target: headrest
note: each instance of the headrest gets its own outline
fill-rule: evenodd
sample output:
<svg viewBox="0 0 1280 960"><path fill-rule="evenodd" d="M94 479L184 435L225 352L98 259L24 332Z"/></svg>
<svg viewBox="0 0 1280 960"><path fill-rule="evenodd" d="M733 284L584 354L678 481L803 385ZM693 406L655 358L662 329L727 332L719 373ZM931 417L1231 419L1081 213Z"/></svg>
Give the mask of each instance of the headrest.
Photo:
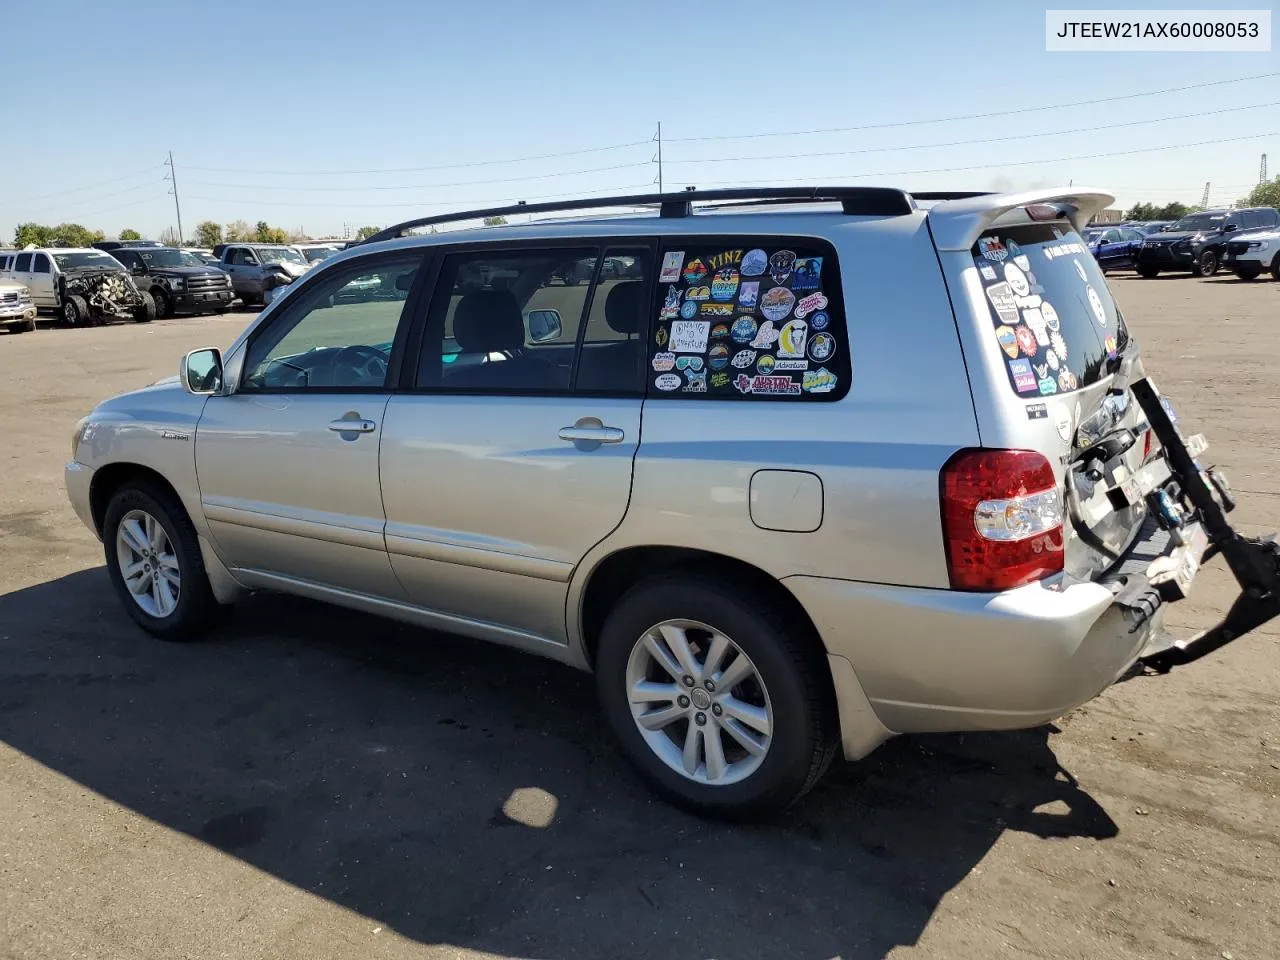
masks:
<svg viewBox="0 0 1280 960"><path fill-rule="evenodd" d="M472 353L490 353L523 348L525 336L524 320L514 293L506 290L472 292L463 296L457 306L454 316L454 336L462 351Z"/></svg>
<svg viewBox="0 0 1280 960"><path fill-rule="evenodd" d="M398 275L395 282L395 286L398 291L405 292L410 290L416 277L416 267L415 269L402 273Z"/></svg>
<svg viewBox="0 0 1280 960"><path fill-rule="evenodd" d="M636 334L641 332L645 325L645 305L644 301L645 285L644 281L625 281L616 284L608 293L605 304L605 319L610 328L616 332L626 334Z"/></svg>

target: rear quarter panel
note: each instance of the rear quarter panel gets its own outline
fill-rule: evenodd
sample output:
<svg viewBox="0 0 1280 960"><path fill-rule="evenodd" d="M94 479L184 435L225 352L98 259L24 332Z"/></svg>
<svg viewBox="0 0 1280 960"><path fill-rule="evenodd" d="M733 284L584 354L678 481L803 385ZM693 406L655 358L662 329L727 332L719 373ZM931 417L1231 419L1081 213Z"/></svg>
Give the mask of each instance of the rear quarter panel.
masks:
<svg viewBox="0 0 1280 960"><path fill-rule="evenodd" d="M849 341L838 346L851 351L852 380L848 394L835 402L653 398L646 400L630 507L621 526L587 558L583 571L618 549L640 545L681 546L725 554L755 565L778 578L808 575L932 587L948 585L938 500L939 468L956 449L979 442L966 372L947 293L923 215L888 218L825 218L818 229L789 229L776 218L720 217L709 234L733 236L723 222L742 220L740 233L764 236L816 237L834 245L840 266ZM748 499L752 474L770 468L810 472L822 479L822 524L810 533L763 530L753 523Z"/></svg>

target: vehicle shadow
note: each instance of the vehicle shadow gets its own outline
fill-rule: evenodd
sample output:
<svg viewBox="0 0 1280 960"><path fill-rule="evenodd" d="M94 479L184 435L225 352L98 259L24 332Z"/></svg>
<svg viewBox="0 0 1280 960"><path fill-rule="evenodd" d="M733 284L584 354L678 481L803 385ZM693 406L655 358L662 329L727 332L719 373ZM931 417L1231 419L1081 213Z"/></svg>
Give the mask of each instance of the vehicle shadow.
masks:
<svg viewBox="0 0 1280 960"><path fill-rule="evenodd" d="M768 822L732 826L699 820L654 799L634 777L600 723L590 677L525 655L294 599L265 596L250 598L212 641L168 645L142 636L121 611L100 567L0 597L0 740L109 799L419 941L538 958L759 956L877 958L920 937L942 897L974 868L1006 829L1048 837L1112 838L1118 829L1103 809L1060 768L1048 743L1051 727L1013 734L899 739L858 765L841 765L798 807Z"/></svg>

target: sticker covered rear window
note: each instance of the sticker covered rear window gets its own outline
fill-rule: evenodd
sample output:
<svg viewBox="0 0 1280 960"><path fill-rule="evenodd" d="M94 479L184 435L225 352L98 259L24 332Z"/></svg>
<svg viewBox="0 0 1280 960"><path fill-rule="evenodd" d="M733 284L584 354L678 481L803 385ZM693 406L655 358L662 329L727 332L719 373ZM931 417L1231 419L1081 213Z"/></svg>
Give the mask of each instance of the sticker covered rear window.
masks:
<svg viewBox="0 0 1280 960"><path fill-rule="evenodd" d="M1102 379L1127 339L1124 324L1100 270L1083 239L1066 224L1035 223L990 230L981 236L971 251L981 281L996 343L1003 353L1010 384L1019 396L1029 400L1072 391Z"/></svg>
<svg viewBox="0 0 1280 960"><path fill-rule="evenodd" d="M851 366L836 264L831 251L808 243L776 238L713 243L688 237L677 248L664 251L659 279L659 305L649 349L649 397L705 396L721 399L840 399L848 390Z"/></svg>

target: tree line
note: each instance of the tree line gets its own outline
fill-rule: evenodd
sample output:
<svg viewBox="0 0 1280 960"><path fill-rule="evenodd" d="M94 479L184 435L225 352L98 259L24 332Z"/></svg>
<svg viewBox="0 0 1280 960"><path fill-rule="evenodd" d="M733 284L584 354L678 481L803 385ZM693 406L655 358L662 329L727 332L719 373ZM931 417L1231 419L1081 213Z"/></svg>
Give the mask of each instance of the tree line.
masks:
<svg viewBox="0 0 1280 960"><path fill-rule="evenodd" d="M306 242L313 239L302 231L291 231L260 221L253 225L243 220L237 220L224 225L213 221L204 221L196 225L195 233L185 239L185 245L208 248L223 242L290 243ZM51 225L28 222L19 225L14 232L14 246L20 249L29 246L52 248L88 247L95 243L108 239L107 234L99 229L90 229L78 223L64 223ZM175 228L168 227L159 234L158 241L175 247L184 245ZM127 241L147 239L138 231L131 228L122 228L117 235L117 239ZM357 231L355 239L364 239L376 233L381 228L374 226L364 226Z"/></svg>

